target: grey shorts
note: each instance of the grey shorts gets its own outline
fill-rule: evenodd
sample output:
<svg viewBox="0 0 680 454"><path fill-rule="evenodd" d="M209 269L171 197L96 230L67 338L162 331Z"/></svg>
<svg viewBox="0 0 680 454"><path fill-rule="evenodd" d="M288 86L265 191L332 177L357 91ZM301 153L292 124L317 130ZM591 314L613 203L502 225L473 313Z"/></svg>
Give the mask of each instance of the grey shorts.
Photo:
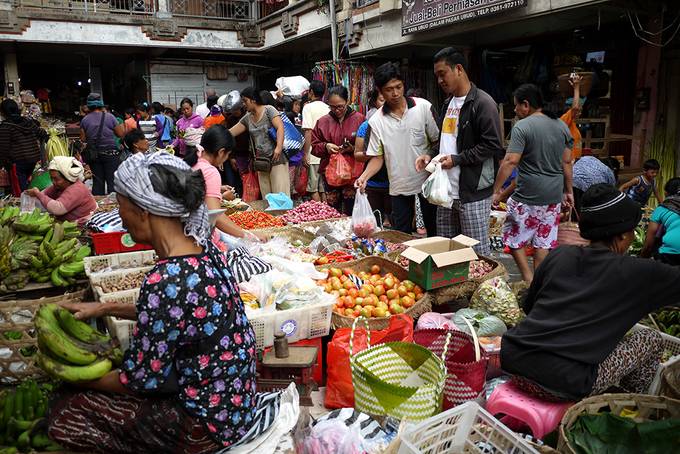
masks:
<svg viewBox="0 0 680 454"><path fill-rule="evenodd" d="M307 193L325 193L324 179L322 175L320 175L319 170L320 164L310 164L308 171L308 176Z"/></svg>

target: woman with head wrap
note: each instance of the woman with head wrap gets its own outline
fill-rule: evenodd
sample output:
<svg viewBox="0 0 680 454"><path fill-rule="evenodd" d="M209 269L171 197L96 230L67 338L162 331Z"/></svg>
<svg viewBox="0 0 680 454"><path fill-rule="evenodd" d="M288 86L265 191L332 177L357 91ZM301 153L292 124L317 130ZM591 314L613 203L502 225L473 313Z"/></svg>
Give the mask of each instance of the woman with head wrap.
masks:
<svg viewBox="0 0 680 454"><path fill-rule="evenodd" d="M57 156L50 163L48 169L53 184L41 192L38 188L32 188L27 191L29 195L37 198L46 210L60 221L74 221L82 224L86 222L97 208L97 204L89 189L83 184L84 172L82 164L76 159L72 157Z"/></svg>
<svg viewBox="0 0 680 454"><path fill-rule="evenodd" d="M127 452L148 453L172 452L183 453L207 453L249 442L270 426L279 410L277 397L255 394L255 353L256 339L225 258L208 239L211 231L205 202L205 184L200 172L191 170L185 162L166 153L157 152L149 154L135 154L122 163L115 176L115 186L123 222L134 241L152 245L158 257L157 265L145 276L136 305L117 303L64 305L80 319L110 315L138 321L121 367L98 380L78 385L91 391L67 392L58 396L50 410L49 437L68 449L107 453Z"/></svg>
<svg viewBox="0 0 680 454"><path fill-rule="evenodd" d="M0 166L5 167L13 177L16 173L16 184L18 192L25 190L28 186L29 179L41 157L40 142L47 142L48 134L33 120L21 116L18 104L13 99L5 99L0 104L0 114L3 120L0 124ZM15 196L20 195L15 192Z"/></svg>
<svg viewBox="0 0 680 454"><path fill-rule="evenodd" d="M613 187L605 184L595 184L584 195L579 225L582 237L592 241L589 247L563 246L551 251L537 270L523 305L527 318L503 335L501 350L501 363L504 370L514 375L515 384L526 391L549 399L579 400L583 397L602 393L612 386L623 388L625 392L644 393L651 383L657 369L663 349L660 335L655 331L643 329L627 334L632 327L651 312L680 300L680 269L653 261L626 255L641 217L640 206Z"/></svg>
<svg viewBox="0 0 680 454"><path fill-rule="evenodd" d="M122 139L125 133L125 124L119 124L113 115L105 111L102 97L97 93L90 93L87 98L87 105L89 112L83 119L80 124L81 131L80 136L82 142L86 143L87 151L83 154L90 156L85 159L93 174L93 195L103 195L113 192L113 184L114 174L120 162L119 153L114 135Z"/></svg>

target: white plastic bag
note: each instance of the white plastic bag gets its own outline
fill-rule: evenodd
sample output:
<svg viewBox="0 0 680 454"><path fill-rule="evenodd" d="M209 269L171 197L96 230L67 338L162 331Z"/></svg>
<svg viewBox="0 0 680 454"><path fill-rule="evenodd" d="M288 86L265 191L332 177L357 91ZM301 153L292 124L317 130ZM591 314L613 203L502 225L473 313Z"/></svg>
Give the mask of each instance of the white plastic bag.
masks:
<svg viewBox="0 0 680 454"><path fill-rule="evenodd" d="M306 78L302 76L293 76L291 77L280 77L276 80L275 85L278 90L284 95L295 97L300 97L305 92L309 90L310 84Z"/></svg>
<svg viewBox="0 0 680 454"><path fill-rule="evenodd" d="M435 167L434 171L422 185L423 196L426 197L429 202L435 205L451 209L454 200L452 192L453 192L450 180L447 172L442 167L439 161L435 162Z"/></svg>
<svg viewBox="0 0 680 454"><path fill-rule="evenodd" d="M357 191L353 208L351 226L352 224L352 231L359 237L367 237L369 236L378 230L377 223L366 194L359 191Z"/></svg>

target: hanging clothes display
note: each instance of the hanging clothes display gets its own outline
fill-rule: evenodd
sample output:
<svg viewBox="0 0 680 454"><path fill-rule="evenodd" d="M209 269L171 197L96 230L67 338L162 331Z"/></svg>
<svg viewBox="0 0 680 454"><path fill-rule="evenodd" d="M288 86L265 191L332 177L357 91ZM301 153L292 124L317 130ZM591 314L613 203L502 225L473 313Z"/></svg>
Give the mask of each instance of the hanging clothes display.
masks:
<svg viewBox="0 0 680 454"><path fill-rule="evenodd" d="M342 85L348 89L349 95L349 104L354 110L365 114L368 109L369 94L373 87L373 74L374 66L357 62L339 61L338 62L326 61L322 62L317 62L312 70L312 76L314 80L319 80L325 83L329 88L335 85Z"/></svg>

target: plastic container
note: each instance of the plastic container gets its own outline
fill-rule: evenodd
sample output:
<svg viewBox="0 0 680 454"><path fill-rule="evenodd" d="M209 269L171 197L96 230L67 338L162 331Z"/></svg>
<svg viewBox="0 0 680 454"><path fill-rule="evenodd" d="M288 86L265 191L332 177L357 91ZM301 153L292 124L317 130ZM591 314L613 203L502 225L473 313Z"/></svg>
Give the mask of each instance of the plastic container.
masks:
<svg viewBox="0 0 680 454"><path fill-rule="evenodd" d="M120 269L141 267L153 265L157 259L155 251L139 251L123 253L84 257L85 274L89 277L92 274L100 272L107 269Z"/></svg>
<svg viewBox="0 0 680 454"><path fill-rule="evenodd" d="M101 301L101 297L108 294L119 293L128 290L140 289L141 285L141 281L139 286L131 289L123 289L112 292L106 292L103 290L103 286L108 286L106 287L114 286L120 283L122 279L131 274L141 273L145 274L154 267L148 266L146 267L141 267L125 269L115 271L100 273L93 273L89 276L90 282L99 301Z"/></svg>
<svg viewBox="0 0 680 454"><path fill-rule="evenodd" d="M110 335L119 341L122 350L124 351L128 350L136 322L128 320L120 319L115 317L107 316L104 320Z"/></svg>
<svg viewBox="0 0 680 454"><path fill-rule="evenodd" d="M672 356L667 360L659 365L654 378L647 392L652 395L658 395L661 387L661 378L664 370L680 360L680 338L675 337L661 332L659 332L663 341L663 349L671 352ZM649 327L641 324L636 324L632 331L637 331L641 329L653 329Z"/></svg>
<svg viewBox="0 0 680 454"><path fill-rule="evenodd" d="M274 342L274 332L281 331L285 333L289 343L296 342L303 339L309 339L326 336L330 331L333 302L310 305L306 307L286 310L265 312L259 311L249 313L248 317L255 332L257 349L261 349L272 346Z"/></svg>
<svg viewBox="0 0 680 454"><path fill-rule="evenodd" d="M404 430L398 454L490 453L494 452L520 454L539 454L525 441L474 402L467 402L454 408L423 421L416 425L409 426Z"/></svg>
<svg viewBox="0 0 680 454"><path fill-rule="evenodd" d="M127 232L112 232L108 233L91 233L94 250L97 255L122 253L143 250L151 250L152 246L135 243Z"/></svg>

